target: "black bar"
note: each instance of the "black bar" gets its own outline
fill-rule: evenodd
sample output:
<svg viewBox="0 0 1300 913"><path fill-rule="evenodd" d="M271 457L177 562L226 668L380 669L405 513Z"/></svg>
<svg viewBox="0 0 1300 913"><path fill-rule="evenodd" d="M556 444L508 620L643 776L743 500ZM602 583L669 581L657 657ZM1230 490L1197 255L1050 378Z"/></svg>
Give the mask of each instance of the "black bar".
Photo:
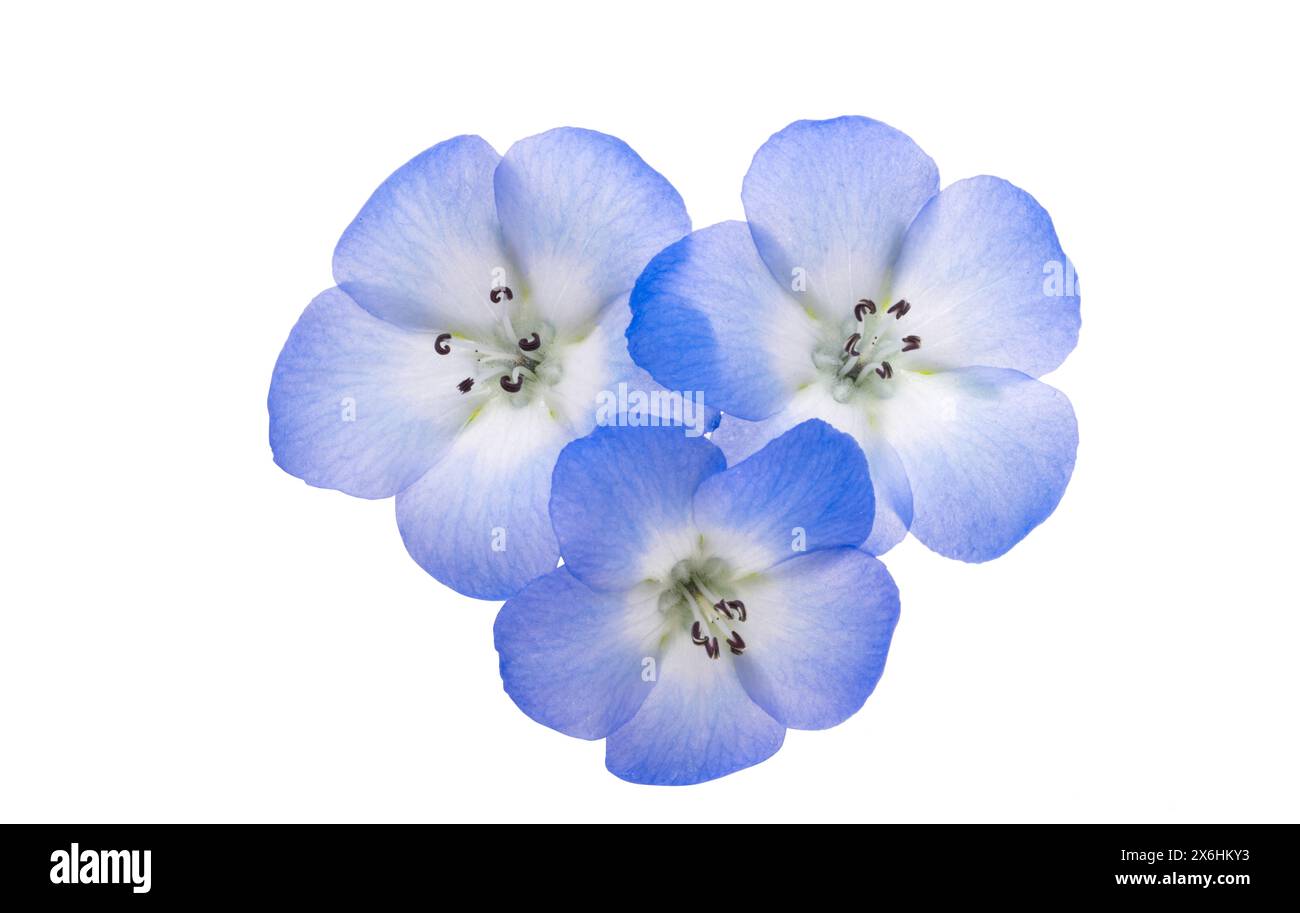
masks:
<svg viewBox="0 0 1300 913"><path fill-rule="evenodd" d="M661 890L704 899L710 882L726 874L737 881L715 887L729 902L757 890L763 881L780 882L792 890L816 883L833 892L911 891L926 896L1015 898L1098 897L1184 898L1196 893L1224 901L1292 894L1298 881L1294 826L1208 825L930 825L806 828L797 836L754 824L736 829L736 834L683 835L676 826L622 825L618 834L514 832L488 828L385 825L69 825L4 826L0 882L5 900L134 903L267 899L382 902L417 896L453 901L470 890L496 897L532 885L542 896L559 896L590 877L589 884L609 884L613 874L635 893ZM119 883L72 883L58 865L75 844L89 875L112 877L115 864ZM140 871L126 871L124 855L103 856L103 851L149 851L148 891Z"/></svg>

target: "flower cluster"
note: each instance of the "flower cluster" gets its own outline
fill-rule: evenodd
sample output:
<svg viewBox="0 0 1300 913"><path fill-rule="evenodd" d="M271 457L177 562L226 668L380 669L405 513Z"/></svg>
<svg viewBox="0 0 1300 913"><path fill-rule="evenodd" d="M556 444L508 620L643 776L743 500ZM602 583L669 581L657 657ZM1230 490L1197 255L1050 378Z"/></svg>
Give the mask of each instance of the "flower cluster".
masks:
<svg viewBox="0 0 1300 913"><path fill-rule="evenodd" d="M1072 472L1078 436L1069 400L1037 377L1057 367L1077 342L1079 286L1046 212L1025 192L1000 179L979 176L940 188L936 166L905 134L861 116L790 124L760 148L742 185L745 219L693 231L675 189L619 139L563 127L516 143L502 157L478 137L456 137L416 157L381 185L345 232L334 253L334 287L314 299L293 329L274 370L268 404L275 462L308 483L368 498L396 497L398 529L411 556L435 578L467 596L505 601L494 626L505 691L527 715L568 735L606 741L607 767L623 779L652 784L694 784L756 764L779 749L786 729L833 727L861 707L881 676L899 610L898 589L878 557L909 533L942 556L982 562L1004 554L1056 508Z"/></svg>

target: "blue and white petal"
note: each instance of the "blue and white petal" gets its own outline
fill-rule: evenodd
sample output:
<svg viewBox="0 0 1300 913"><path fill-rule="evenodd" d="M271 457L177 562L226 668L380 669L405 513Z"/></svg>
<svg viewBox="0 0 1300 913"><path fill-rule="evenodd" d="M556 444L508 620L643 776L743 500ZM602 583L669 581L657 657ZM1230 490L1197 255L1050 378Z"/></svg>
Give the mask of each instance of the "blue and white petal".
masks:
<svg viewBox="0 0 1300 913"><path fill-rule="evenodd" d="M899 251L906 230L923 205L938 191L938 171L932 160L906 135L878 121L860 117L841 117L828 121L797 121L771 137L756 153L743 185L742 196L747 219L761 255L783 288L802 277L806 280L807 307L825 317L849 314L858 299L883 297L889 271Z"/></svg>
<svg viewBox="0 0 1300 913"><path fill-rule="evenodd" d="M416 482L397 496L397 523L408 552L432 576L461 593L480 599L504 599L514 594L532 579L555 569L560 553L548 516L551 476L558 454L571 437L568 427L556 419L540 398L519 407L503 399L490 399L462 430L441 460Z"/></svg>
<svg viewBox="0 0 1300 913"><path fill-rule="evenodd" d="M270 440L276 462L288 472L316 486L338 489L352 495L369 498L390 497L419 478L440 456L471 411L455 388L456 359L437 356L433 334L404 331L369 314L336 287L321 294L310 304L292 330L275 366L269 394Z"/></svg>
<svg viewBox="0 0 1300 913"><path fill-rule="evenodd" d="M616 349L612 347L613 357L610 363L616 385L620 383L626 384L628 390L645 390L646 400L629 403L630 422L635 423L639 416L642 424L678 425L686 428L688 435L695 436L712 431L718 427L722 414L718 408L709 404L702 389L669 389L656 382L652 376L632 359L628 347L627 332L633 318L628 294L627 299L607 309L601 316L600 330L617 337L620 344Z"/></svg>
<svg viewBox="0 0 1300 913"><path fill-rule="evenodd" d="M562 332L589 325L603 308L626 295L650 257L691 230L684 203L672 185L618 138L588 130L561 127L518 142L508 150L495 174L495 196L504 236L526 281L524 291L536 312Z"/></svg>
<svg viewBox="0 0 1300 913"><path fill-rule="evenodd" d="M1054 511L1073 471L1078 439L1076 420L1069 400L1060 391L1017 371L994 368L970 368L930 375L904 372L895 375L896 395L882 404L879 413L880 429L903 461L915 500L912 532L924 545L948 557L974 562L986 561L1002 555Z"/></svg>
<svg viewBox="0 0 1300 913"><path fill-rule="evenodd" d="M912 495L905 469L895 451L873 426L867 411L857 404L839 403L833 399L823 384L813 384L799 391L785 408L770 418L760 422L746 422L727 415L711 438L723 451L730 466L736 465L791 428L813 418L821 418L837 429L853 437L865 454L871 478L874 512L870 535L862 547L873 555L882 555L904 538L912 521Z"/></svg>
<svg viewBox="0 0 1300 913"><path fill-rule="evenodd" d="M512 272L497 219L492 180L501 157L478 136L461 136L438 144L401 167L377 189L341 237L334 254L334 280L366 310L396 325L435 332L450 332L478 338L496 324L497 318L489 295L498 278Z"/></svg>
<svg viewBox="0 0 1300 913"><path fill-rule="evenodd" d="M777 721L790 728L819 729L837 725L861 708L881 676L899 613L899 591L882 563L859 549L839 548L799 555L764 574L745 580L736 592L749 609L743 630L747 644L743 657L734 664L749 696Z"/></svg>
<svg viewBox="0 0 1300 913"><path fill-rule="evenodd" d="M701 390L667 390L633 362L629 354L626 333L632 315L625 298L604 309L595 327L579 340L561 343L559 354L565 366L563 375L547 395L556 412L582 418L571 422L578 430L574 437L586 435L595 425L672 426L685 428L688 435L697 437L716 428L721 418L720 412L706 404Z"/></svg>
<svg viewBox="0 0 1300 913"><path fill-rule="evenodd" d="M924 344L909 363L935 368L981 366L1012 368L1036 377L1057 367L1076 344L1080 323L1077 277L1062 250L1049 215L1030 195L1001 179L986 176L960 181L945 189L924 207L907 233L896 269L891 295L907 300L912 306L906 321L907 332L921 336Z"/></svg>
<svg viewBox="0 0 1300 913"><path fill-rule="evenodd" d="M505 691L529 717L568 735L588 739L601 739L628 721L637 712L655 684L663 618L656 608L656 593L596 592L581 584L564 566L532 582L505 604L496 618L494 634Z"/></svg>
<svg viewBox="0 0 1300 913"><path fill-rule="evenodd" d="M655 785L688 785L720 777L761 762L776 752L784 741L785 728L750 699L736 674L736 664L727 653L718 660L709 660L688 638L675 637L658 663L658 682L633 719L607 737L606 766L613 774L631 782Z"/></svg>
<svg viewBox="0 0 1300 913"><path fill-rule="evenodd" d="M738 575L762 570L807 551L862 544L871 531L874 500L866 461L856 441L820 420L810 420L779 436L745 460L703 481L694 497L694 520L704 539L706 551L727 561Z"/></svg>
<svg viewBox="0 0 1300 913"><path fill-rule="evenodd" d="M913 503L911 487L905 468L898 454L884 437L867 429L857 439L868 461L875 498L875 511L871 533L861 548L873 555L882 555L904 539L911 526L913 518Z"/></svg>
<svg viewBox="0 0 1300 913"><path fill-rule="evenodd" d="M601 428L564 448L555 466L550 509L552 522L568 569L592 589L625 590L647 579L664 579L677 562L692 556L698 538L691 521L692 497L702 480L726 467L721 451L703 437L690 438L679 428Z"/></svg>
<svg viewBox="0 0 1300 913"><path fill-rule="evenodd" d="M727 413L755 421L779 411L798 387L810 381L816 372L810 355L816 343L816 326L793 295L775 281L759 257L745 223L727 221L693 233L657 255L639 278L630 300L633 316L627 335L632 358L661 384L672 390L702 390L707 403Z"/></svg>

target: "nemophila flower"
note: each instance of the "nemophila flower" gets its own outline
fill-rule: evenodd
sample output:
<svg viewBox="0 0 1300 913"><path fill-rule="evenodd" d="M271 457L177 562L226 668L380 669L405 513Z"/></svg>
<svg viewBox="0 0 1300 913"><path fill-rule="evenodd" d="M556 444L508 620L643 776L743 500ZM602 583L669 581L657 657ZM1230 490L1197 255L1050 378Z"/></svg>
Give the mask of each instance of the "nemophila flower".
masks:
<svg viewBox="0 0 1300 913"><path fill-rule="evenodd" d="M629 359L623 334L630 317L626 296L649 257L691 229L683 203L671 185L617 138L567 127L519 141L502 158L480 137L464 136L436 145L398 170L374 193L339 241L332 264L337 285L313 300L295 326L276 364L269 397L271 445L278 465L309 483L366 498L396 497L397 523L409 552L430 574L462 593L481 598L505 598L535 576L556 568L559 552L547 513L552 468L563 445L592 431L598 411L658 388ZM687 401L685 422L701 422Z"/></svg>
<svg viewBox="0 0 1300 913"><path fill-rule="evenodd" d="M816 420L797 425L730 469L715 444L670 428L603 428L565 447L556 465L550 508L565 564L531 583L504 605L495 624L495 637L506 692L529 717L567 734L588 739L606 738L606 766L622 779L651 784L689 784L718 777L760 762L780 748L786 728L817 729L837 725L861 707L881 675L899 608L897 589L882 563L859 548L872 526L872 492L865 458L851 438Z"/></svg>
<svg viewBox="0 0 1300 913"><path fill-rule="evenodd" d="M1055 510L1073 469L1078 436L1072 407L1064 395L1035 378L1057 367L1076 344L1080 304L1075 280L1048 215L1031 196L999 178L978 177L954 183L940 193L936 166L908 136L874 120L846 117L822 122L798 121L772 137L757 153L742 186L747 223L728 222L697 231L656 256L638 281L631 300L634 318L627 333L633 358L662 384L699 390L728 416L713 437L733 461L808 417L820 417L856 438L868 457L876 501L876 521L866 547L879 555L911 531L930 548L949 557L978 562L1000 556Z"/></svg>

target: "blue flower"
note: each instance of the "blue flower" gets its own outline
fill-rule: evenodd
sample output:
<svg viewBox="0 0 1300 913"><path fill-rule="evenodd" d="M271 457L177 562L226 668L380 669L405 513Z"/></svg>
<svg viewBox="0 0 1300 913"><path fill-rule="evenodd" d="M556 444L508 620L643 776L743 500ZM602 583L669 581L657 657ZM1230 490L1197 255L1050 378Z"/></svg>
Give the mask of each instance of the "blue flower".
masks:
<svg viewBox="0 0 1300 913"><path fill-rule="evenodd" d="M565 564L531 583L504 605L495 624L495 637L506 692L529 717L564 733L586 739L606 738L606 764L617 776L639 783L680 785L712 779L758 763L780 748L786 728L819 729L837 725L861 707L881 675L899 608L897 589L882 563L859 548L871 529L873 497L865 458L851 438L814 419L799 425L729 469L716 445L669 428L604 428L565 447L556 465L550 508Z"/></svg>
<svg viewBox="0 0 1300 913"><path fill-rule="evenodd" d="M462 593L481 598L504 598L557 565L558 548L547 513L552 468L562 447L596 425L600 393L658 388L628 357L624 333L631 314L626 301L637 275L654 254L691 230L685 207L675 189L620 140L598 133L565 127L520 141L500 157L481 137L461 136L432 147L399 169L374 193L339 241L332 260L336 286L313 300L294 327L276 365L269 394L270 439L277 464L310 484L369 499L396 496L397 523L409 552L430 574Z"/></svg>
<svg viewBox="0 0 1300 913"><path fill-rule="evenodd" d="M826 121L798 121L772 137L756 154L741 192L748 222L723 223L692 233L652 260L634 289L628 338L633 359L668 387L698 389L727 416L713 438L734 462L807 417L820 417L853 436L866 452L876 498L876 521L865 547L880 555L911 530L921 542L943 555L968 561L986 561L1004 553L1055 510L1072 472L1077 444L1075 415L1066 396L1035 378L1057 367L1076 344L1079 322L1077 281L1047 214L1031 196L1002 180L987 176L958 181L940 192L936 165L907 136L875 120L847 117Z"/></svg>

